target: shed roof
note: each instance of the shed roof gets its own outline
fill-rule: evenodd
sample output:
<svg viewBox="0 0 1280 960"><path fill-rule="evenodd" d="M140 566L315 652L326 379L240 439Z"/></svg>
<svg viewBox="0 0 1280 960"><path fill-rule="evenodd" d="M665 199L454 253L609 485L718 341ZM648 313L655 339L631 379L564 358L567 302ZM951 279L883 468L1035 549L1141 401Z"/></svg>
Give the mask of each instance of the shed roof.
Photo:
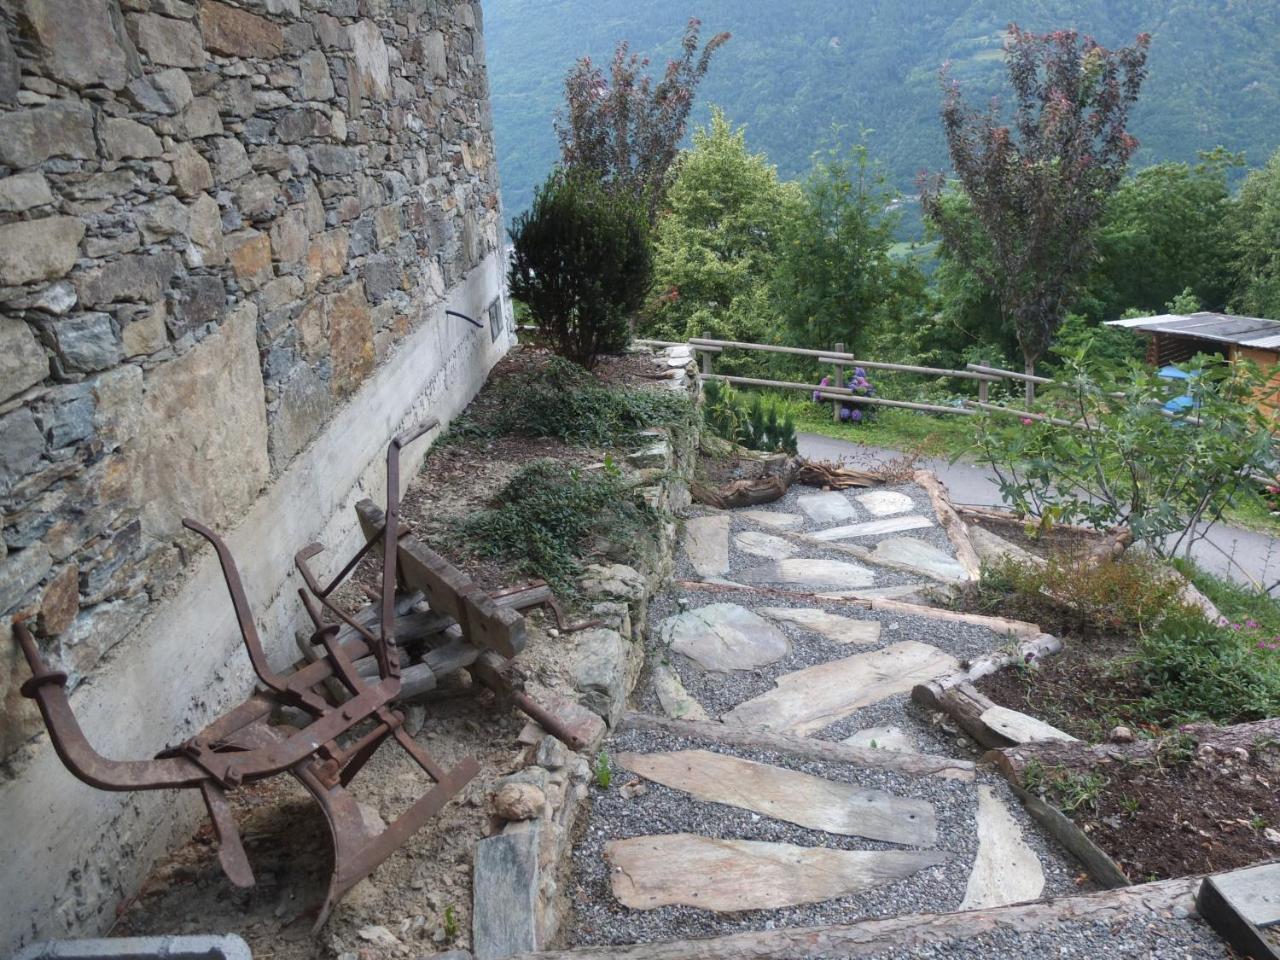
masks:
<svg viewBox="0 0 1280 960"><path fill-rule="evenodd" d="M1112 321L1107 324L1147 333L1162 334L1214 341L1258 349L1280 351L1280 321L1210 312L1198 312L1188 315L1166 314Z"/></svg>

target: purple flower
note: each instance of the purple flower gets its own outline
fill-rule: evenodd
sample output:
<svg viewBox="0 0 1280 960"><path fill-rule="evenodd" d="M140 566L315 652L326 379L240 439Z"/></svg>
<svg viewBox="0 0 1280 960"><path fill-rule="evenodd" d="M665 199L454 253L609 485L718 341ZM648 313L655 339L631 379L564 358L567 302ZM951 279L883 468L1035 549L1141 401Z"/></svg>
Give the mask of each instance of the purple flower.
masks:
<svg viewBox="0 0 1280 960"><path fill-rule="evenodd" d="M851 411L850 419L854 422L860 422L863 418L863 411L859 409L855 409Z"/></svg>
<svg viewBox="0 0 1280 960"><path fill-rule="evenodd" d="M840 419L844 421L852 419L855 414L858 414L858 411L852 411L846 406L842 406L840 410Z"/></svg>

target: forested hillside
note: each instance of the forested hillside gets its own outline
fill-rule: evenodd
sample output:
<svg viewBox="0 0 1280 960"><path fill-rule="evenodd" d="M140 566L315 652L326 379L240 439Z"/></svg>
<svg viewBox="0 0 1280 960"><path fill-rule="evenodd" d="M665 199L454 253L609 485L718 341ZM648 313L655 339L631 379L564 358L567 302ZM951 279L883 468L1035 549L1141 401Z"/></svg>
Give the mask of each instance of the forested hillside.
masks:
<svg viewBox="0 0 1280 960"><path fill-rule="evenodd" d="M1140 31L1152 33L1150 73L1131 125L1142 143L1134 167L1166 160L1195 160L1197 152L1219 146L1245 152L1249 167L1261 165L1280 142L1280 2L1273 0L918 0L644 0L486 0L484 5L498 149L508 218L528 205L534 187L558 157L552 121L562 99L562 79L574 60L583 54L607 60L616 41L624 38L660 63L673 53L687 18L698 15L704 22L704 35L728 29L735 37L719 54L701 90L693 122L706 123L712 103L721 105L732 122L746 125L749 148L766 153L784 179L807 172L813 152L831 141L833 123L845 142L856 141L863 130L871 156L883 163L898 188L910 189L918 172L946 168L945 148L938 119L940 65L950 61L953 75L969 84L975 100L998 90L1003 77L1000 51L1004 28L1010 20L1037 31L1073 26L1111 47L1131 42Z"/></svg>

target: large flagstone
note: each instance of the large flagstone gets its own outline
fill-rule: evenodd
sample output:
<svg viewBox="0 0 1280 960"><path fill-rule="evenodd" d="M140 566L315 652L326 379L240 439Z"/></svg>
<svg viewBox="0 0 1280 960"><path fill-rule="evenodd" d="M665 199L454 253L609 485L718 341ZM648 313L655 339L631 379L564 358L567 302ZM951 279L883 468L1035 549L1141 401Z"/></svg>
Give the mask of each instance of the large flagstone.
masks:
<svg viewBox="0 0 1280 960"><path fill-rule="evenodd" d="M875 887L895 882L950 859L948 854L938 851L851 851L744 840L724 840L685 833L611 841L604 852L611 866L612 894L625 906L634 909L652 909L669 905L683 905L719 912L780 908L848 896Z"/></svg>
<svg viewBox="0 0 1280 960"><path fill-rule="evenodd" d="M791 623L820 635L832 642L842 644L871 644L879 639L881 628L880 622L873 620L858 620L814 608L767 607L759 610L761 614L773 620Z"/></svg>
<svg viewBox="0 0 1280 960"><path fill-rule="evenodd" d="M688 750L666 753L617 755L617 762L642 777L692 795L701 800L742 808L812 829L840 835L855 836L918 847L931 847L937 842L934 808L926 801L898 797L886 792L832 781L813 775L704 750Z"/></svg>
<svg viewBox="0 0 1280 960"><path fill-rule="evenodd" d="M844 494L834 491L822 492L822 493L802 495L797 498L797 504L813 522L826 525L851 520L857 516L857 512L849 500Z"/></svg>
<svg viewBox="0 0 1280 960"><path fill-rule="evenodd" d="M881 649L822 664L784 675L777 680L774 689L738 705L721 718L725 721L780 732L807 735L818 731L861 708L897 694L910 691L915 685L957 672L960 666L956 659L933 646L915 641L903 641Z"/></svg>
<svg viewBox="0 0 1280 960"><path fill-rule="evenodd" d="M804 518L798 514L760 510L737 510L734 514L757 524L777 529L788 530L796 530L803 526Z"/></svg>
<svg viewBox="0 0 1280 960"><path fill-rule="evenodd" d="M978 785L977 826L979 849L960 910L968 910L1024 902L1040 898L1045 884L1045 876L1039 859L1026 842L1019 825L991 786Z"/></svg>
<svg viewBox="0 0 1280 960"><path fill-rule="evenodd" d="M724 672L753 669L784 657L789 649L787 638L778 628L750 610L732 603L715 603L663 619L659 626L658 637L674 651L688 657L708 671Z"/></svg>
<svg viewBox="0 0 1280 960"><path fill-rule="evenodd" d="M734 543L741 551L754 556L776 560L786 559L795 555L801 549L789 541L776 536L757 531L745 531L734 536Z"/></svg>
<svg viewBox="0 0 1280 960"><path fill-rule="evenodd" d="M825 541L833 541L872 536L882 536L886 534L930 527L934 525L932 520L922 515L908 515L831 528L813 534L814 539Z"/></svg>
<svg viewBox="0 0 1280 960"><path fill-rule="evenodd" d="M728 538L731 518L727 515L711 515L686 519L684 530L684 547L686 555L698 576L705 579L721 577L729 572Z"/></svg>
<svg viewBox="0 0 1280 960"><path fill-rule="evenodd" d="M877 517L886 517L913 510L915 505L911 498L901 492L881 490L874 490L855 497L859 504L870 514Z"/></svg>
<svg viewBox="0 0 1280 960"><path fill-rule="evenodd" d="M739 581L746 583L784 583L806 588L812 591L835 590L854 590L871 586L875 576L871 570L858 564L845 561L821 559L791 558L773 562L741 572L738 576Z"/></svg>
<svg viewBox="0 0 1280 960"><path fill-rule="evenodd" d="M968 574L962 565L953 557L933 545L917 539L906 537L896 537L883 540L876 544L873 554L874 558L886 560L947 579L961 581L968 579Z"/></svg>

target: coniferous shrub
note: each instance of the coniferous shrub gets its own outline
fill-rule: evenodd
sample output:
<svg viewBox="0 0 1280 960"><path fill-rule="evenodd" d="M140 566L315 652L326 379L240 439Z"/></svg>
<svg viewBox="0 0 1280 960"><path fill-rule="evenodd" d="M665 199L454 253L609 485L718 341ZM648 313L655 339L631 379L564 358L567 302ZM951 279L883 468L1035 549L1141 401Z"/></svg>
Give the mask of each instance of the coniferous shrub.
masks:
<svg viewBox="0 0 1280 960"><path fill-rule="evenodd" d="M637 198L610 192L591 177L556 173L538 190L531 209L517 217L509 233L515 248L508 279L513 297L526 304L543 338L556 353L589 369L601 354L622 351L630 336L629 320L642 302L651 280L652 260L645 209Z"/></svg>

